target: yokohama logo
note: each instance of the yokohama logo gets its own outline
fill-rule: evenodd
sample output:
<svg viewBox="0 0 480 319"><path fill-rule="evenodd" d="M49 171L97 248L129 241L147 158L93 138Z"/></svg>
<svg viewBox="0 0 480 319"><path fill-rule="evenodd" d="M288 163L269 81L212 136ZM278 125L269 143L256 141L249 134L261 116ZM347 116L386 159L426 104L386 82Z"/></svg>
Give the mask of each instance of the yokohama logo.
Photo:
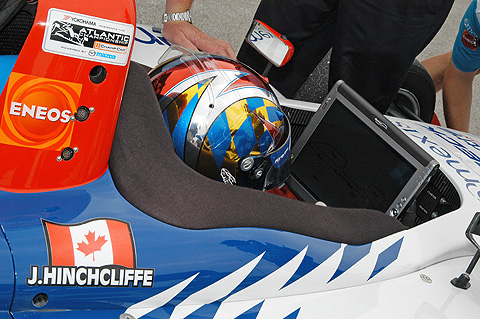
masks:
<svg viewBox="0 0 480 319"><path fill-rule="evenodd" d="M6 88L5 100L1 114L0 135L0 143L23 147L52 150L57 151L70 144L73 131L74 123L70 121L70 117L75 113L78 107L82 86L82 84L54 80L12 72L8 81Z"/></svg>

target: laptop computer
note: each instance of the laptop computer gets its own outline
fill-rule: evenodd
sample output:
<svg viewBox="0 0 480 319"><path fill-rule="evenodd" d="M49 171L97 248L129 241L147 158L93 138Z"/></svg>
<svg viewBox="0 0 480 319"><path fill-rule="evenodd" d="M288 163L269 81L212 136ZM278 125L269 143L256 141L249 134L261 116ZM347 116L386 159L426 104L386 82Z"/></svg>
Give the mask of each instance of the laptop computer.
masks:
<svg viewBox="0 0 480 319"><path fill-rule="evenodd" d="M292 149L292 172L286 183L299 199L314 203L321 201L329 206L349 208L368 208L382 211L393 217L398 217L408 204L423 187L439 164L434 159L410 139L342 80L336 83L310 121Z"/></svg>

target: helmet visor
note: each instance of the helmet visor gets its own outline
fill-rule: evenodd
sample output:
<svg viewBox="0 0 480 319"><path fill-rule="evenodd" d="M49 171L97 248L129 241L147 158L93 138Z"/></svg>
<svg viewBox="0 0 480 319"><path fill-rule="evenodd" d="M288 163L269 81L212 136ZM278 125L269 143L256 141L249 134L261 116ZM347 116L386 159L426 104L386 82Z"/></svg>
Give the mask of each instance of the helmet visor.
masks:
<svg viewBox="0 0 480 319"><path fill-rule="evenodd" d="M273 139L273 145L276 146L280 145L280 143L282 143L284 135L284 131L285 129L283 124L279 127L273 123L266 119L260 114L254 111L252 111L253 115L261 122L268 131Z"/></svg>
<svg viewBox="0 0 480 319"><path fill-rule="evenodd" d="M254 161L254 163L250 169L246 172L249 187L258 189L267 190L277 187L284 183L290 174L291 156L290 154L291 146L290 125L287 118L285 117L283 128L284 127L283 131L277 127L278 137L281 138L274 149L268 154L261 156L250 156Z"/></svg>

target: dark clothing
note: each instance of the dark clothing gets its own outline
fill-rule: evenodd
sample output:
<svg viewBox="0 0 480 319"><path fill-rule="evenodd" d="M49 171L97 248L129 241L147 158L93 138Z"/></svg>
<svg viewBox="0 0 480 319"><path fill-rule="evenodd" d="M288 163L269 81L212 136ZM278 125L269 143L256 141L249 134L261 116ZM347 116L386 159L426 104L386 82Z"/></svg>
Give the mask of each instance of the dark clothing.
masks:
<svg viewBox="0 0 480 319"><path fill-rule="evenodd" d="M0 0L0 55L18 55L20 52L32 27L35 17L37 2L30 0Z"/></svg>
<svg viewBox="0 0 480 319"><path fill-rule="evenodd" d="M0 30L9 22L22 7L26 5L27 1L28 0L0 0Z"/></svg>
<svg viewBox="0 0 480 319"><path fill-rule="evenodd" d="M433 38L444 22L453 4L453 0L274 0L262 0L254 18L267 24L280 33L287 36L294 46L295 51L291 61L281 68L273 68L268 76L272 85L287 97L292 98L297 91L329 50L332 47L329 81L330 88L340 78L352 87L383 113L388 109L415 58ZM238 53L238 59L262 73L267 61L245 42Z"/></svg>

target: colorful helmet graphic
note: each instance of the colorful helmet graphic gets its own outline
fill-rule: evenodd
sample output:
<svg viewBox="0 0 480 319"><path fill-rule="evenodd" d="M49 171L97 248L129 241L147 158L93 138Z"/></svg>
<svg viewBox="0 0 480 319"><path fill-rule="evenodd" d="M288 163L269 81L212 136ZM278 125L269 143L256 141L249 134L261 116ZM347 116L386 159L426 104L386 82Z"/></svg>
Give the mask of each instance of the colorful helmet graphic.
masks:
<svg viewBox="0 0 480 319"><path fill-rule="evenodd" d="M284 182L289 175L291 142L290 133L290 125L285 115L278 106L278 101L267 83L249 68L237 61L204 53L194 53L183 50L183 54L159 64L150 74L163 116L172 136L176 153L188 165L207 177L227 183L259 189L270 189L278 186Z"/></svg>

